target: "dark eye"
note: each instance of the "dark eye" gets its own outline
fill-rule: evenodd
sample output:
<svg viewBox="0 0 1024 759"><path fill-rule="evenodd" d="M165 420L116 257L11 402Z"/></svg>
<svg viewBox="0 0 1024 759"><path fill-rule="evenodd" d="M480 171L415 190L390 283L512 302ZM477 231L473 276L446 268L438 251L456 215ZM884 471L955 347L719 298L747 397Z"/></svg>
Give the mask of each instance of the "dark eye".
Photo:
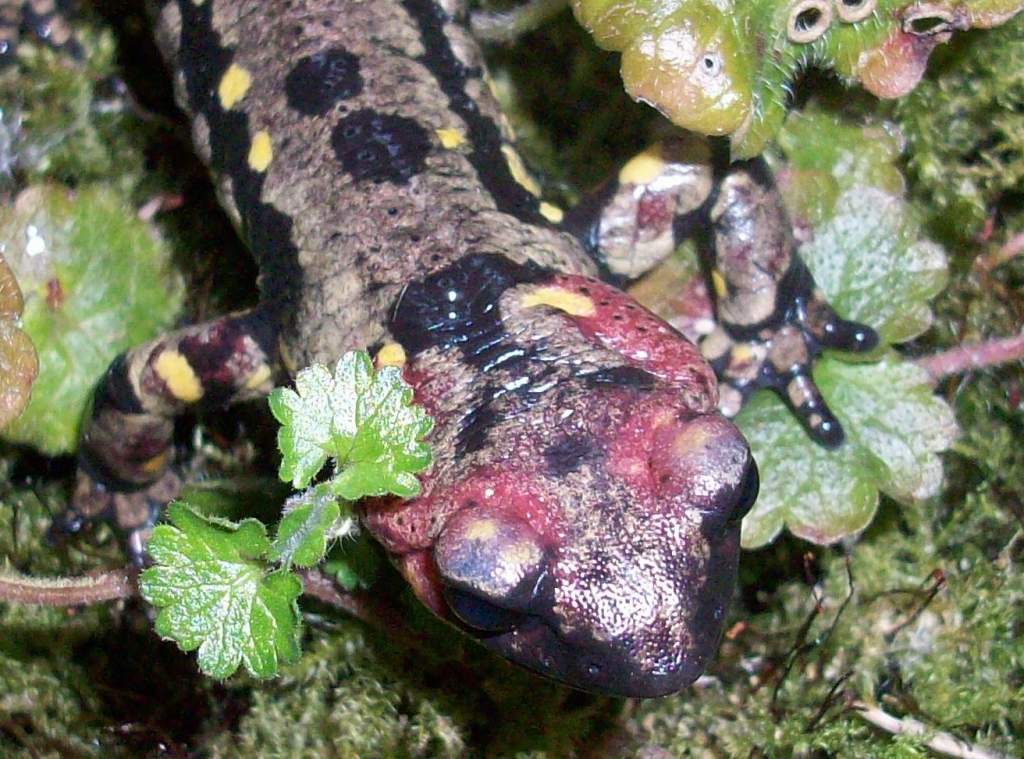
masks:
<svg viewBox="0 0 1024 759"><path fill-rule="evenodd" d="M523 619L523 614L500 607L488 601L470 593L454 588L449 587L444 590L445 597L450 607L457 617L467 625L479 631L486 632L503 632L513 628Z"/></svg>
<svg viewBox="0 0 1024 759"><path fill-rule="evenodd" d="M759 491L759 472L755 461L751 458L748 462L742 481L737 491L737 501L727 521L730 525L738 523L750 510L756 501Z"/></svg>

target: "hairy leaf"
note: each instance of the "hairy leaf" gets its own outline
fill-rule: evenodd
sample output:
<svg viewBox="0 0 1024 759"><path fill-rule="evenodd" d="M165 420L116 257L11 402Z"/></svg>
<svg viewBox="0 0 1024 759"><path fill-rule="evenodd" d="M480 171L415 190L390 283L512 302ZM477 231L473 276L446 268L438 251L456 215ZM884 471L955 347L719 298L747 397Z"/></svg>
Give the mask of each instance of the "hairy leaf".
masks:
<svg viewBox="0 0 1024 759"><path fill-rule="evenodd" d="M286 566L294 564L301 567L312 567L322 560L326 552L329 539L343 536L355 528L354 516L349 504L342 505L326 483L301 493L285 506L285 512L277 528L276 536L269 549L268 558L272 561L277 561Z"/></svg>
<svg viewBox="0 0 1024 759"><path fill-rule="evenodd" d="M702 0L571 0L576 17L601 47L622 53L622 76L625 89L635 99L653 106L680 127L710 135L730 135L734 156L746 158L759 154L783 124L795 82L809 64L832 69L847 80L859 82L875 96L894 98L912 91L923 75L931 50L954 30L999 25L1020 11L1021 0L944 0L923 6L908 0L866 0L838 3L719 3Z"/></svg>
<svg viewBox="0 0 1024 759"><path fill-rule="evenodd" d="M398 368L385 367L375 372L368 356L362 352L349 352L338 361L333 374L325 367L318 365L302 370L296 377L296 389L278 388L270 397L271 410L282 426L278 436L278 444L282 454L280 477L298 488L306 487L329 458L334 459L336 472L331 484L335 493L349 500L388 493L404 496L418 494L419 486L414 474L430 463L430 452L422 440L433 424L422 409L412 405L412 390L403 382Z"/></svg>
<svg viewBox="0 0 1024 759"><path fill-rule="evenodd" d="M198 650L198 664L205 674L222 680L235 672L241 663L255 677L270 677L277 673L280 662L294 662L299 656L299 620L296 600L302 589L299 579L286 571L268 572L265 558L270 546L264 525L253 518L234 523L201 516L182 501L167 507L170 523L156 526L147 548L155 564L140 575L140 588L145 599L160 610L155 625L160 636L175 641L184 651Z"/></svg>

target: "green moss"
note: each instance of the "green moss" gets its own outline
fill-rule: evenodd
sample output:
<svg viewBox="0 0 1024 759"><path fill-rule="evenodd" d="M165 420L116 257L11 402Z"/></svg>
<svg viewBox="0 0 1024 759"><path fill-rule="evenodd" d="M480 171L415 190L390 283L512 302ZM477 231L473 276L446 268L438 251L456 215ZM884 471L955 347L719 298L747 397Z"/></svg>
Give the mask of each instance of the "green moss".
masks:
<svg viewBox="0 0 1024 759"><path fill-rule="evenodd" d="M279 680L250 692L250 706L234 733L223 733L212 740L211 754L216 757L240 756L279 757L348 757L461 756L466 748L466 734L459 724L459 707L438 690L426 689L385 664L357 623L342 623L326 635L314 633L301 663L287 670Z"/></svg>
<svg viewBox="0 0 1024 759"><path fill-rule="evenodd" d="M114 181L123 192L134 188L145 170L144 147L153 130L145 127L124 97L117 94L116 44L111 30L97 30L83 25L79 27L79 38L85 50L84 66L73 65L61 54L28 42L19 49L19 66L5 71L0 77L0 111L13 136L8 160L16 171L29 181L48 179L73 184L97 180Z"/></svg>
<svg viewBox="0 0 1024 759"><path fill-rule="evenodd" d="M907 97L895 104L894 112L908 140L908 166L919 198L933 213L935 223L945 237L965 241L979 232L986 218L996 212L1005 212L1019 222L1024 180L1024 121L1019 117L1024 105L1024 17L1019 17L1000 29L971 33L955 40L948 48L940 48L933 57L929 77Z"/></svg>

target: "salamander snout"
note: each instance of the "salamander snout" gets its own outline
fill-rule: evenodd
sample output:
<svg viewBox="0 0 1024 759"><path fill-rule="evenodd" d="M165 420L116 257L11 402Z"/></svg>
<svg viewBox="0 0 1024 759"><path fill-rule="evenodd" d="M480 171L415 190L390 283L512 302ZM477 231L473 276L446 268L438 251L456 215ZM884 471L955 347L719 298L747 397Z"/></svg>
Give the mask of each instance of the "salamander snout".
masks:
<svg viewBox="0 0 1024 759"><path fill-rule="evenodd" d="M697 414L661 405L654 412L650 406L612 431L570 477L560 480L532 479L522 470L514 478L531 486L494 490L494 498L473 498L448 520L433 546L433 560L448 610L464 629L489 648L530 669L583 690L623 696L652 697L679 691L699 676L715 652L734 587L739 551L739 523L757 496L758 474L745 441L733 424L716 413ZM538 512L554 518L539 524Z"/></svg>

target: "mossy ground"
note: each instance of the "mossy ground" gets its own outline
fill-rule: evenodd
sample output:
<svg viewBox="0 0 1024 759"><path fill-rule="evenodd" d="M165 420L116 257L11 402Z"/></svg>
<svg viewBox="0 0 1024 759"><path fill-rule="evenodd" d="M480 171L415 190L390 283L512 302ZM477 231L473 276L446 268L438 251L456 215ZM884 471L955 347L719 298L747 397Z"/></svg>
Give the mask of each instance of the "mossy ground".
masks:
<svg viewBox="0 0 1024 759"><path fill-rule="evenodd" d="M887 501L862 537L825 549L787 537L745 556L729 634L708 676L678 697L639 703L581 695L535 679L478 650L420 612L394 575L385 572L374 588L407 618L419 642L413 647L310 603L303 660L270 684L236 678L223 685L199 677L190 658L152 636L146 608L135 602L70 611L0 606L0 756L639 756L923 756L920 740L883 734L858 718L853 704L863 701L1009 755L1024 755L1024 428L1020 364L946 380L937 390L956 408L963 435L945 457L946 483L940 495L909 507ZM971 262L1022 231L1024 156L1024 24L1019 20L1002 30L966 36L942 54L918 93L888 110L908 137L907 169L912 199L952 258L952 281L937 303L937 324L907 350L925 354L969 340L1020 332L1023 314L1024 256L985 272ZM15 150L8 188L44 177L74 186L101 181L139 207L158 193L181 194L187 206L158 217L192 285L187 316L198 319L251 297L243 286L230 292L214 284L223 266L234 273L242 254L226 223L197 225L211 217L212 198L167 101L167 87L142 43L139 18L119 8L116 38L101 17L84 27L101 55L85 74L46 79L53 66L35 63L2 101L6 129L13 109L47 108L38 133L55 146L48 155ZM635 150L658 124L620 94L613 58L593 51L565 17L512 52L495 51L496 78L513 93L529 153L555 177L550 187L569 199ZM61 546L44 538L49 519L65 504L74 463L8 447L0 449L0 554L19 571L40 574L77 573L122 562L114 536L105 528ZM272 431L261 408L201 418L192 467L228 484L273 471ZM117 71L143 96L143 112L116 93L99 120L92 102Z"/></svg>

